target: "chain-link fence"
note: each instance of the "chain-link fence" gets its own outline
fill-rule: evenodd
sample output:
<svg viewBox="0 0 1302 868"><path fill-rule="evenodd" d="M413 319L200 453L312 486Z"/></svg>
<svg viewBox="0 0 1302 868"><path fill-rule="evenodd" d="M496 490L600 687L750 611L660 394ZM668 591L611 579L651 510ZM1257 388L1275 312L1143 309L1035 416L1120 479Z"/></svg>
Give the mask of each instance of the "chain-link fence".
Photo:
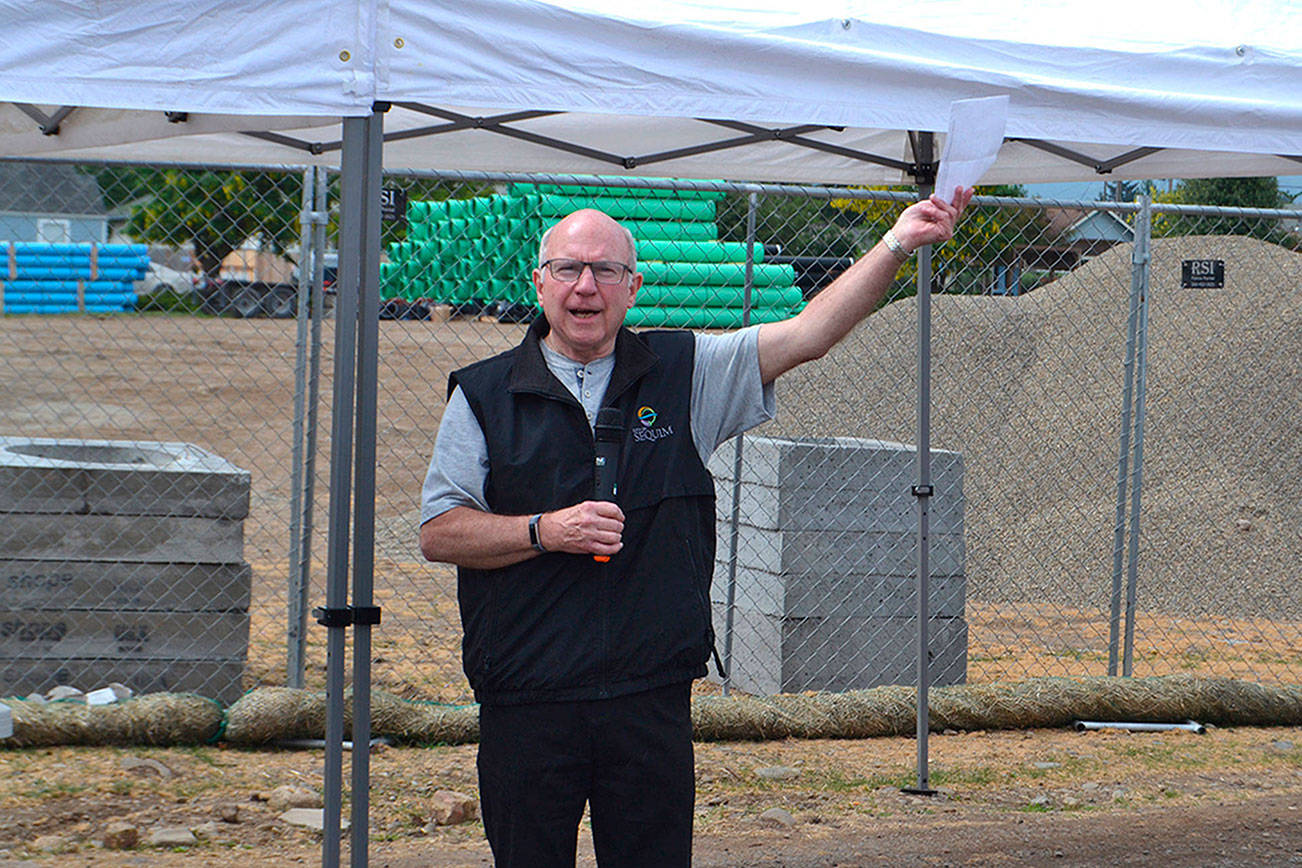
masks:
<svg viewBox="0 0 1302 868"><path fill-rule="evenodd" d="M929 634L934 683L1189 670L1295 683L1302 669L1300 500L1284 484L1302 464L1298 413L1302 268L1289 212L982 198L933 258ZM330 297L333 184L310 172L48 166L33 177L0 165L0 224L10 237L8 280L2 280L0 552L5 592L0 629L0 693L24 693L62 682L196 690L225 699L256 683L322 685L325 631L305 624L304 601L323 601L324 546L329 446ZM416 543L420 491L452 369L516 345L536 311L530 278L542 230L574 207L600 206L634 231L645 281L629 325L726 330L788 317L879 238L912 196L905 192L419 172L385 177L397 220L384 223L377 438L375 587L385 620L372 639L375 687L407 697L467 703L453 569L421 560ZM777 419L714 453L719 535L712 600L719 651L730 665L729 689L758 692L839 689L913 681L916 641L918 339L914 263L903 268L887 303L827 356L779 380ZM29 286L66 261L80 270L56 310ZM94 307L111 263L133 271L113 314ZM298 301L314 269L327 283L324 301ZM31 199L58 188L67 200Z"/></svg>

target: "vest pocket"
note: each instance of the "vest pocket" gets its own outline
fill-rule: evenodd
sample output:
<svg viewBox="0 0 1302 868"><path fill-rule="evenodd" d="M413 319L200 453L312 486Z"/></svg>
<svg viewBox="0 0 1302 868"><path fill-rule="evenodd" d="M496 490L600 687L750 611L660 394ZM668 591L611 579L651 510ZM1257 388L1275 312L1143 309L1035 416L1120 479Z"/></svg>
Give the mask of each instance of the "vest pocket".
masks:
<svg viewBox="0 0 1302 868"><path fill-rule="evenodd" d="M474 631L478 639L478 647L474 649L473 657L468 654L465 667L472 686L477 686L491 671L494 658L494 652L498 643L499 593L500 578L480 574L475 580L484 582L488 585L483 600L479 628Z"/></svg>
<svg viewBox="0 0 1302 868"><path fill-rule="evenodd" d="M715 632L713 627L712 612L708 595L712 573L707 573L702 571L698 554L689 535L686 547L689 564L691 568L691 582L705 627L705 642L709 652L713 656L722 676L722 665L719 661L719 656L715 646Z"/></svg>

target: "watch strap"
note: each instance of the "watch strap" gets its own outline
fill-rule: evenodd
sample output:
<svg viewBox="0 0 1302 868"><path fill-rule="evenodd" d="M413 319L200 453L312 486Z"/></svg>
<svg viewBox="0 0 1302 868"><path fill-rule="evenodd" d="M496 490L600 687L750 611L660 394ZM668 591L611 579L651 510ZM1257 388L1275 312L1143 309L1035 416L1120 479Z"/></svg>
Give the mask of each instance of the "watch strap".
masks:
<svg viewBox="0 0 1302 868"><path fill-rule="evenodd" d="M892 230L888 229L881 239L883 243L887 248L896 258L901 263L907 261L911 254L902 244L894 234Z"/></svg>
<svg viewBox="0 0 1302 868"><path fill-rule="evenodd" d="M528 526L530 543L534 549L541 553L545 553L547 550L542 544L540 540L539 524L541 517L541 513L532 516L529 521Z"/></svg>

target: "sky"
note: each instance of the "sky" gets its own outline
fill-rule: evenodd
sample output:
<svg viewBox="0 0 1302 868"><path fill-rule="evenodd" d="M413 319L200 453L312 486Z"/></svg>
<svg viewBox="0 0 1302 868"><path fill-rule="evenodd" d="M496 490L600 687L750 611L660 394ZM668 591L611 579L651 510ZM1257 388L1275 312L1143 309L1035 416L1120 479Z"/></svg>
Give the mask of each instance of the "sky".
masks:
<svg viewBox="0 0 1302 868"><path fill-rule="evenodd" d="M1098 199L1103 189L1103 181L1096 182L1075 182L1032 184L1025 185L1029 195L1033 197L1061 199L1072 199L1093 201ZM1302 206L1302 175L1279 177L1280 191L1294 197L1294 202ZM1165 182L1159 180L1159 186L1165 188Z"/></svg>

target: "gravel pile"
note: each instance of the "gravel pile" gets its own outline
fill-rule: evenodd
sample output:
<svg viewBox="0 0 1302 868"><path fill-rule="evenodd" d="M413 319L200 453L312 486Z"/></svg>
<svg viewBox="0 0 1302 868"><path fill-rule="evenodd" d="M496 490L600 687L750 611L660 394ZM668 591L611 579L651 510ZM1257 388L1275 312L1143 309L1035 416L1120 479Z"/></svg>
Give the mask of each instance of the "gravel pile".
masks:
<svg viewBox="0 0 1302 868"><path fill-rule="evenodd" d="M1302 471L1302 255L1247 237L1200 236L1154 240L1151 278L1147 406L1143 464L1139 608L1176 615L1220 615L1302 619L1302 498L1295 485ZM961 452L965 465L967 571L971 598L985 602L1033 601L1088 608L1107 607L1112 583L1119 438L1130 287L1130 245L1119 245L1073 272L1022 297L935 296L933 300L932 447ZM759 434L795 436L847 435L916 442L916 299L906 299L884 307L824 359L785 376L779 386L780 417ZM1225 260L1224 289L1180 289L1181 261L1204 258Z"/></svg>

